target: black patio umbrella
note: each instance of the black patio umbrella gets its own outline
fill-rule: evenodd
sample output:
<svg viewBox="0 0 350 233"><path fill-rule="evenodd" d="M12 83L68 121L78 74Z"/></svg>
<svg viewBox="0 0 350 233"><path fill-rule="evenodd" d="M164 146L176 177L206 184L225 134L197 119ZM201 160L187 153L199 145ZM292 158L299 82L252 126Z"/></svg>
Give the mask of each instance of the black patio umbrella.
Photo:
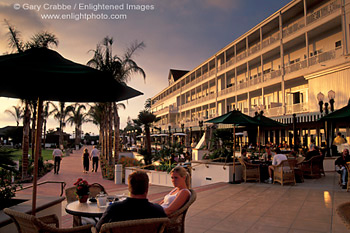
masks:
<svg viewBox="0 0 350 233"><path fill-rule="evenodd" d="M44 100L71 102L115 102L124 100L143 94L136 90L118 82L110 75L87 66L76 63L66 59L56 52L46 48L34 48L24 52L0 56L0 69L1 73L0 96L25 99L38 100L38 116L42 115L42 106ZM35 145L33 186L32 213L35 216L36 202L38 160L40 145L38 142L41 137L41 117L37 117L37 125Z"/></svg>
<svg viewBox="0 0 350 233"><path fill-rule="evenodd" d="M142 93L116 81L113 77L106 73L97 70L90 67L73 62L64 58L58 53L52 50L44 48L29 49L25 52L0 56L1 83L0 88L0 96L36 100L39 98L43 100L61 101L68 102L108 102L125 100L142 94Z"/></svg>
<svg viewBox="0 0 350 233"><path fill-rule="evenodd" d="M235 139L236 135L235 134L235 130L236 126L247 126L251 125L256 126L260 124L256 121L256 120L249 116L244 114L237 110L234 110L230 112L221 116L214 118L205 122L206 123L213 123L220 124L218 123L225 124L232 124L234 129L233 134L233 141L235 145ZM233 183L235 183L235 146L234 144L233 151Z"/></svg>

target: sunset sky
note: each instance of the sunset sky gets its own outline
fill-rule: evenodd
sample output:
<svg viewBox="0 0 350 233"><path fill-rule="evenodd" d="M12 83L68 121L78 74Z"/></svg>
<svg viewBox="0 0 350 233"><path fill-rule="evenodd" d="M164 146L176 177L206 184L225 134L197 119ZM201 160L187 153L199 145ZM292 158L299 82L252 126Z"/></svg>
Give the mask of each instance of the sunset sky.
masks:
<svg viewBox="0 0 350 233"><path fill-rule="evenodd" d="M0 5L0 55L13 52L8 46L8 31L3 21L5 18L21 32L21 38L26 42L35 32L48 31L56 35L59 40L58 48L53 48L66 58L82 64L86 63L93 55L89 50L95 49L97 44L106 36L114 37L114 53L121 56L126 48L135 40L146 43L146 48L138 52L134 59L145 71L147 76L145 82L139 74L134 76L128 85L144 93L144 95L125 102L127 110L120 110L122 129L126 124L127 117L136 118L140 110L144 108L145 100L155 95L168 85L167 80L169 69L178 69L191 70L231 42L246 32L290 1L286 0L126 0L86 0L82 1L52 0L1 0ZM0 127L15 125L14 119L3 111L20 102L16 99L0 98ZM83 126L83 131L97 133L97 127L91 124L87 124ZM55 89L55 83L51 83L49 78L42 88L48 88L54 91L65 91ZM58 128L58 123L53 119L49 121L48 128ZM93 83L91 89L85 91L94 93ZM68 127L67 131L72 132L73 128Z"/></svg>

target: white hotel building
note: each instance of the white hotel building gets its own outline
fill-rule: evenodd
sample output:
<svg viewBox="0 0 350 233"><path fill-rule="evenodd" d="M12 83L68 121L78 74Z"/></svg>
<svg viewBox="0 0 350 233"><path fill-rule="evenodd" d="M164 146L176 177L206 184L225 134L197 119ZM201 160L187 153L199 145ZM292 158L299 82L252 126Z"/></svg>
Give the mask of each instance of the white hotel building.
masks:
<svg viewBox="0 0 350 233"><path fill-rule="evenodd" d="M263 110L266 116L287 124L292 123L292 115L296 113L301 136L306 134L318 139L322 140L323 126L314 122L320 117L319 102L316 97L320 92L324 94L324 102L328 102L328 92L332 89L335 93L335 109L341 108L347 104L350 96L350 59L349 54L350 0L294 0L285 6L209 58L204 62L189 72L171 70L169 74L169 85L152 98L152 112L162 119L156 125L166 131L169 126L181 130L181 123L186 128L192 127L194 131L198 130L199 120L206 120L226 113L234 109L238 109L244 113L253 116L256 111ZM272 131L265 134L270 141L280 142L288 137L288 131L276 132L274 140ZM350 133L348 124L335 126L349 139Z"/></svg>

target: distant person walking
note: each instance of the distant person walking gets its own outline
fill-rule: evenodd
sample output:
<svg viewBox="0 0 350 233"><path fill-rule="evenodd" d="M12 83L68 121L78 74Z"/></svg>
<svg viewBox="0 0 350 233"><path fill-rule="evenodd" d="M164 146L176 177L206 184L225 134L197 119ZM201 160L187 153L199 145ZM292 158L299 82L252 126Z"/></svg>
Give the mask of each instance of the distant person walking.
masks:
<svg viewBox="0 0 350 233"><path fill-rule="evenodd" d="M92 172L95 172L93 171L97 172L98 167L98 163L100 154L99 150L95 147L97 146L93 146L93 148L91 152L92 164Z"/></svg>
<svg viewBox="0 0 350 233"><path fill-rule="evenodd" d="M90 158L91 158L87 148L85 148L84 151L82 158L83 158L83 173L88 173L89 169L89 164L90 160L89 162Z"/></svg>
<svg viewBox="0 0 350 233"><path fill-rule="evenodd" d="M58 174L60 169L60 164L62 157L63 153L62 152L58 147L58 145L55 150L54 148L52 155L53 155L54 165L54 174Z"/></svg>

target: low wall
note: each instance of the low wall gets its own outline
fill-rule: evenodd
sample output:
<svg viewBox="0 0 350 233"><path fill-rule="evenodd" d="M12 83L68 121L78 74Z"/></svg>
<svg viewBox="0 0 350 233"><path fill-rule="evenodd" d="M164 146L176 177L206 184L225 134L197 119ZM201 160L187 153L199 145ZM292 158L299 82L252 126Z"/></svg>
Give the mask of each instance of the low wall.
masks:
<svg viewBox="0 0 350 233"><path fill-rule="evenodd" d="M154 185L158 185L170 187L174 187L173 186L170 176L167 172L150 170L142 169L136 169L139 170L145 171L148 175L149 179L149 183ZM125 184L127 184L128 176L135 170L136 170L134 167L126 167L125 170Z"/></svg>
<svg viewBox="0 0 350 233"><path fill-rule="evenodd" d="M217 183L222 182L233 182L233 163L222 163L203 161L192 161L192 187L197 187L205 185ZM235 165L235 181L240 181L242 178L242 169L240 163L236 162Z"/></svg>
<svg viewBox="0 0 350 233"><path fill-rule="evenodd" d="M203 150L195 149L195 147L192 151L192 161L198 161L203 159L204 155L208 154L210 152L207 150Z"/></svg>
<svg viewBox="0 0 350 233"><path fill-rule="evenodd" d="M324 171L327 172L334 172L335 170L335 160L339 157L325 157L323 163L324 167Z"/></svg>

